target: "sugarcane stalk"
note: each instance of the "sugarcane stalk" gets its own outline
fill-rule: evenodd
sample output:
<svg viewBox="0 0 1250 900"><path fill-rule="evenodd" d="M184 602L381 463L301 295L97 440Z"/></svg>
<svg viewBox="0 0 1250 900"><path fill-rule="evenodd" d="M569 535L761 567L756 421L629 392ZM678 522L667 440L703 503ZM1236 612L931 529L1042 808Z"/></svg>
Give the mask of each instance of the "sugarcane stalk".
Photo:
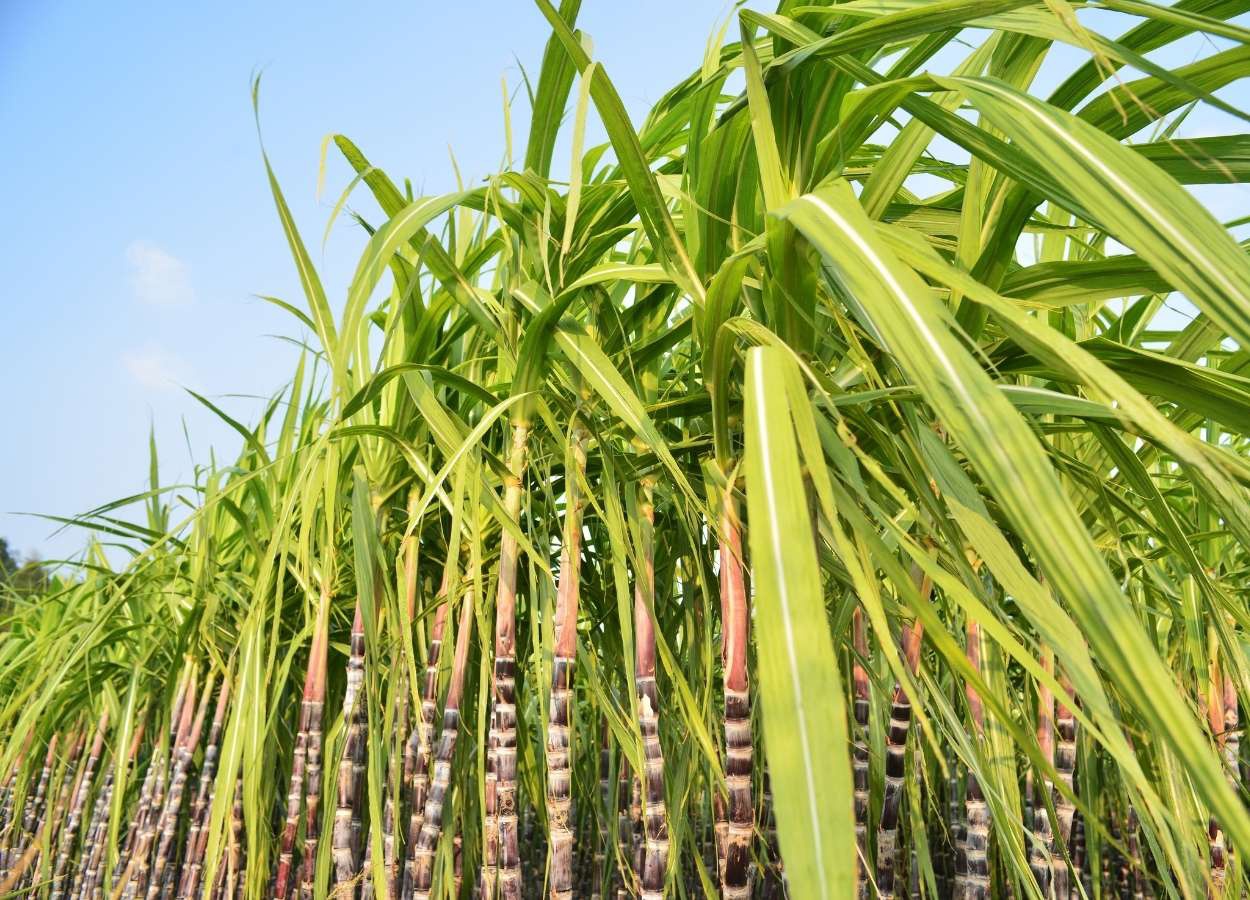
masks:
<svg viewBox="0 0 1250 900"><path fill-rule="evenodd" d="M963 820L964 810L964 795L960 788L957 770L957 759L952 751L948 749L947 760L949 775L947 782L947 821L951 842L952 855L951 862L952 888L951 897L962 898L966 892L967 860L966 827Z"/></svg>
<svg viewBox="0 0 1250 900"><path fill-rule="evenodd" d="M975 773L970 770L967 775L965 809L967 818L965 896L969 900L983 900L990 896L988 857L989 811ZM984 711L982 701L975 687L970 682L964 686L975 733L979 739L984 733ZM979 624L970 619L967 625L967 658L973 669L979 672L981 668L981 638Z"/></svg>
<svg viewBox="0 0 1250 900"><path fill-rule="evenodd" d="M10 862L10 856L14 851L14 840L17 829L17 811L15 807L16 784L19 771L24 763L26 754L34 738L33 728L27 735L22 748L11 765L0 792L0 847L0 880L6 879Z"/></svg>
<svg viewBox="0 0 1250 900"><path fill-rule="evenodd" d="M361 900L374 900L377 890L374 881L374 842L371 837L374 830L380 830L382 841L382 862L383 876L382 895L389 900L397 884L394 879L392 865L394 854L394 810L392 802L396 773L393 754L389 755L386 779L383 785L382 812L381 821L371 820L368 834L362 831L363 810L365 805L363 798L367 777L367 752L360 751L353 768L358 801L353 820L353 826L358 844L363 837L363 859L361 865L361 882L359 892ZM395 715L391 737L392 746L396 746L399 726L399 717ZM403 682L403 662L399 666L399 693L406 692L406 686ZM375 582L375 597L380 597L382 590L380 582ZM361 741L363 748L367 751L367 736L362 733ZM367 709L367 704L362 704L363 709Z"/></svg>
<svg viewBox="0 0 1250 900"><path fill-rule="evenodd" d="M84 840L74 881L69 893L70 898L88 898L91 894L93 881L98 875L104 848L103 838L107 828L108 816L117 761L116 754L104 771L100 789L97 795L91 818L84 836Z"/></svg>
<svg viewBox="0 0 1250 900"><path fill-rule="evenodd" d="M654 547L654 477L643 478L639 504L640 570L635 573L635 600L634 615L636 660L635 669L639 724L643 748L644 770L641 776L643 835L643 851L639 876L641 900L660 900L663 894L668 865L669 838L664 786L664 758L659 736L659 698L656 680L656 651L653 612L655 593Z"/></svg>
<svg viewBox="0 0 1250 900"><path fill-rule="evenodd" d="M173 900L175 895L176 887L177 875L174 867L168 867L165 871L162 881L162 885L158 900Z"/></svg>
<svg viewBox="0 0 1250 900"><path fill-rule="evenodd" d="M351 633L346 688L343 705L343 717L346 724L346 736L338 770L337 797L332 836L332 853L334 865L334 884L332 896L341 899L355 896L355 882L359 869L360 804L358 768L364 756L365 703L360 691L364 683L365 643L362 600L358 598Z"/></svg>
<svg viewBox="0 0 1250 900"><path fill-rule="evenodd" d="M484 778L482 850L482 863L478 886L475 895L483 900L494 900L498 885L499 849L498 794L498 733L496 712L493 702L487 719L489 719ZM492 675L492 694L496 693L499 679L499 665L496 661Z"/></svg>
<svg viewBox="0 0 1250 900"><path fill-rule="evenodd" d="M177 778L184 743L188 740L195 723L197 684L193 670L185 693L182 699L179 719L170 743L168 757L162 753L151 803L139 834L132 860L133 872L122 894L124 900L146 895L150 884L155 882L159 890L159 880L151 878L158 836L163 830L167 807L167 792L172 790L173 783Z"/></svg>
<svg viewBox="0 0 1250 900"><path fill-rule="evenodd" d="M435 853L442 833L445 805L449 798L451 787L451 770L460 723L460 707L473 623L473 595L471 589L466 589L460 614L453 663L438 744L434 760L434 773L424 810L420 832L412 851L413 893L415 900L429 900L432 885Z"/></svg>
<svg viewBox="0 0 1250 900"><path fill-rule="evenodd" d="M22 826L23 838L18 846L25 846L34 840L40 813L45 807L49 785L56 762L56 751L59 740L59 734L54 734L49 742L33 799L28 799L24 806Z"/></svg>
<svg viewBox="0 0 1250 900"><path fill-rule="evenodd" d="M297 730L292 755L292 765L287 797L285 821L279 844L279 853L273 893L275 900L287 900L294 872L294 851L300 817L304 804L304 791L307 779L310 736L314 726L314 718L320 721L324 691L324 636L319 621L310 646L310 656L306 671ZM317 825L310 816L306 824L307 832L315 832Z"/></svg>
<svg viewBox="0 0 1250 900"><path fill-rule="evenodd" d="M1225 775L1234 791L1240 793L1240 772L1239 761L1240 755L1239 714L1238 699L1235 682L1229 674L1224 675L1221 692L1223 727L1219 740L1219 744L1225 767ZM1225 857L1232 853L1232 849L1225 846Z"/></svg>
<svg viewBox="0 0 1250 900"><path fill-rule="evenodd" d="M853 773L853 798L857 847L857 896L865 899L869 894L868 878L869 852L867 837L870 797L870 759L868 745L868 733L870 709L870 684L864 664L868 656L868 645L862 609L857 604L852 613L852 644L854 653L852 667L853 697L853 713L855 724L852 765Z"/></svg>
<svg viewBox="0 0 1250 900"><path fill-rule="evenodd" d="M1208 640L1210 647L1210 667L1206 703L1209 726L1222 755L1225 750L1226 715L1224 698L1225 686L1216 652L1216 637L1214 627L1209 627ZM1208 832L1210 863L1210 878L1209 897L1221 898L1225 895L1227 874L1227 847L1224 832L1215 817L1208 818Z"/></svg>
<svg viewBox="0 0 1250 900"><path fill-rule="evenodd" d="M438 594L439 602L432 627L425 669L418 720L406 744L404 758L405 778L410 798L406 847L415 847L424 819L424 811L429 782L429 770L437 708L439 673L442 643L451 602L446 573ZM410 853L405 856L402 896L406 899L412 892L413 858ZM412 570L412 582L415 590L415 564Z"/></svg>
<svg viewBox="0 0 1250 900"><path fill-rule="evenodd" d="M322 582L317 626L311 650L303 703L308 704L308 733L306 745L305 820L305 836L300 868L299 893L300 900L309 900L313 897L316 877L316 859L321 827L320 810L323 776L323 720L326 680L330 594L329 579Z"/></svg>
<svg viewBox="0 0 1250 900"><path fill-rule="evenodd" d="M39 857L42 847L38 841L32 841L26 848L11 868L6 878L0 881L0 896L6 896L15 890L24 877L31 866Z"/></svg>
<svg viewBox="0 0 1250 900"><path fill-rule="evenodd" d="M570 728L573 700L572 682L575 664L580 583L579 576L583 502L580 482L585 469L587 432L575 421L569 455L571 463L565 474L566 515L560 560L559 581L554 623L555 637L547 735L547 803L550 856L551 897L555 900L567 900L572 897L574 880L573 863L574 836L570 826L571 793Z"/></svg>
<svg viewBox="0 0 1250 900"><path fill-rule="evenodd" d="M32 881L45 881L51 878L57 861L58 837L72 799L77 795L82 783L83 771L77 768L84 750L87 731L76 727L71 740L71 750L54 791L55 803L49 808L41 811L36 831L40 836L33 839L47 843L49 854L40 856L38 870L27 873L24 887L32 887Z"/></svg>
<svg viewBox="0 0 1250 900"><path fill-rule="evenodd" d="M288 788L285 824L280 838L278 862L274 888L274 900L285 900L288 893L294 862L294 848L303 802L310 711L308 699L310 686L307 679L311 672L311 666L306 678L297 732L293 749L291 774Z"/></svg>
<svg viewBox="0 0 1250 900"><path fill-rule="evenodd" d="M877 834L876 885L880 898L895 897L897 834L905 772L906 744L910 726L911 712L910 701L903 686L896 682L892 697L890 718L885 750L885 776L882 807ZM913 655L918 660L921 627L918 621L904 632L905 653L910 666Z"/></svg>
<svg viewBox="0 0 1250 900"><path fill-rule="evenodd" d="M728 802L724 791L715 788L712 792L711 802L713 819L713 846L715 858L713 862L716 868L718 882L723 886L729 826L728 815Z"/></svg>
<svg viewBox="0 0 1250 900"><path fill-rule="evenodd" d="M190 826L184 845L184 856L182 866L182 877L177 894L178 900L189 900L197 895L207 845L209 820L213 798L221 738L230 691L230 680L228 676L223 678L209 731L201 767L198 791L191 808Z"/></svg>
<svg viewBox="0 0 1250 900"><path fill-rule="evenodd" d="M49 896L53 900L62 900L66 895L70 886L68 882L68 871L70 859L82 820L86 800L91 788L92 779L102 753L109 717L106 709L99 719L86 762L72 795L68 819L59 841L57 858L53 871L53 882Z"/></svg>
<svg viewBox="0 0 1250 900"><path fill-rule="evenodd" d="M128 825L127 835L122 845L122 851L119 855L111 878L115 891L128 881L133 870L135 848L149 808L152 802L159 765L159 755L155 750L149 762L140 791L139 801Z"/></svg>
<svg viewBox="0 0 1250 900"><path fill-rule="evenodd" d="M408 802L408 821L404 846L410 850L415 844L424 810L422 805L419 810L413 794L416 776L419 736L421 725L422 710L418 707L417 720L405 739L402 760L402 791ZM410 853L404 853L402 863L402 875L400 891L400 900L410 900L412 889L412 861ZM430 648L432 653L433 643L431 639ZM440 610L444 602L440 603Z"/></svg>
<svg viewBox="0 0 1250 900"><path fill-rule="evenodd" d="M727 486L722 498L719 578L722 602L722 663L724 674L724 718L726 755L725 774L728 795L724 861L721 873L722 895L727 900L747 900L751 891L751 843L754 830L754 808L751 785L753 754L747 660L750 613L744 578L741 524L732 491Z"/></svg>
<svg viewBox="0 0 1250 900"><path fill-rule="evenodd" d="M881 815L878 829L876 883L880 898L893 898L895 894L897 833L905 774L906 744L910 728L912 712L910 700L903 685L896 681L892 697L890 720L885 751L885 777ZM911 675L915 676L918 671L923 634L923 624L917 619L903 631L902 643L905 662ZM918 588L922 602L927 602L932 590L932 580L913 567L912 577Z"/></svg>
<svg viewBox="0 0 1250 900"><path fill-rule="evenodd" d="M167 800L158 824L160 837L147 894L147 900L158 900L164 889L166 870L173 853L179 813L193 756L198 746L212 693L213 678L209 676L202 690L199 706L189 730L182 735L182 739L176 751L173 775Z"/></svg>
<svg viewBox="0 0 1250 900"><path fill-rule="evenodd" d="M164 804L164 782L166 771L184 725L188 727L194 700L188 696L194 694L194 671L189 661L179 682L171 712L167 744L164 752L156 751L152 755L140 794L140 800L131 821L125 845L125 852L118 858L118 866L113 875L113 900L120 897L132 900L144 887L149 866L155 819Z"/></svg>
<svg viewBox="0 0 1250 900"><path fill-rule="evenodd" d="M1033 805L1032 827L1033 837L1029 853L1030 868L1043 896L1048 896L1054 868L1053 861L1053 832L1045 798L1054 795L1053 785L1043 771L1040 792ZM1045 683L1039 683L1037 689L1037 738L1041 757L1048 766L1053 765L1055 742L1055 702L1053 694ZM1044 673L1054 673L1053 652L1044 647L1041 656L1041 665Z"/></svg>
<svg viewBox="0 0 1250 900"><path fill-rule="evenodd" d="M392 754L388 767L388 782L384 802L384 862L388 880L388 900L408 899L411 888L411 875L407 857L400 853L396 832L397 820L401 813L396 807L396 798L402 804L407 797L410 801L415 764L412 739L419 733L417 728L409 729L410 715L409 672L407 664L408 642L401 643L401 655L396 693L398 699L392 734L392 748L404 748L399 758ZM408 534L400 541L407 628L416 620L419 545L416 534ZM410 522L415 516L420 497L415 486L409 490L408 517ZM411 814L408 829L405 833L405 846L410 846L415 835L411 833Z"/></svg>
<svg viewBox="0 0 1250 900"><path fill-rule="evenodd" d="M119 761L123 772L127 772L136 764L146 728L146 711L139 716L126 756L119 756L120 749L115 752L105 776L100 795L97 800L92 831L88 838L89 849L84 850L82 865L82 883L75 895L84 900L94 900L103 896L103 876L112 797Z"/></svg>
<svg viewBox="0 0 1250 900"><path fill-rule="evenodd" d="M1064 674L1059 681L1065 695L1057 699L1055 710L1055 767L1059 780L1067 790L1061 791L1056 788L1053 795L1058 829L1058 837L1069 858L1073 858L1073 829L1075 806L1070 798L1074 793L1076 758L1076 719L1066 699L1073 696L1071 682ZM1060 900L1067 900L1070 889L1070 876L1068 864L1061 854L1052 858L1052 872L1051 879L1056 897Z"/></svg>
<svg viewBox="0 0 1250 900"><path fill-rule="evenodd" d="M503 900L520 900L521 880L517 824L516 783L515 613L519 546L516 537L505 528L501 535L497 592L491 722L485 797L484 859L481 885L483 900L490 900L495 895L496 881ZM504 505L509 522L519 523L529 425L519 420L514 422Z"/></svg>
<svg viewBox="0 0 1250 900"><path fill-rule="evenodd" d="M988 807L975 774L969 771L965 790L966 824L965 850L966 860L966 872L964 880L965 895L970 900L981 900L990 896L987 850L988 846Z"/></svg>

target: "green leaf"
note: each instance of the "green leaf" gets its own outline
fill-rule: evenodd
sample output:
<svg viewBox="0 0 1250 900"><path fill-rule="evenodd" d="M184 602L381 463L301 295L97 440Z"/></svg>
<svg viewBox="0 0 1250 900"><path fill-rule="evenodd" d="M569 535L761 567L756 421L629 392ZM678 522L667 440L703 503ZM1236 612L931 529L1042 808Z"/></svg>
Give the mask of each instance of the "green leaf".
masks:
<svg viewBox="0 0 1250 900"><path fill-rule="evenodd" d="M544 50L537 89L533 99L533 109L525 157L525 167L544 177L549 175L552 156L562 117L575 72L572 62L561 46L557 36L553 33ZM562 0L559 11L560 18L570 28L574 26L582 0Z"/></svg>
<svg viewBox="0 0 1250 900"><path fill-rule="evenodd" d="M698 302L702 301L703 287L691 263L656 180L620 97L601 65L590 71L591 59L574 33L548 0L535 0L576 68L590 79L590 92L611 141L646 232L661 260L669 270L673 280Z"/></svg>
<svg viewBox="0 0 1250 900"><path fill-rule="evenodd" d="M966 93L973 105L1036 161L1058 171L1084 207L1097 210L1099 219L1111 233L1185 294L1244 347L1250 347L1250 260L1229 234L1198 201L1150 162L1077 117L1049 106L1002 83L988 79L953 77L938 80Z"/></svg>
<svg viewBox="0 0 1250 900"><path fill-rule="evenodd" d="M918 277L882 245L846 182L839 182L820 192L804 196L781 211L824 255L828 273L844 293L855 300L862 315L924 395L939 420L965 452L1049 579L1072 610L1097 658L1135 711L1187 764L1196 788L1231 835L1250 835L1250 817L1227 785L1212 747L1122 592L1117 587L1032 432L955 336L949 312Z"/></svg>
<svg viewBox="0 0 1250 900"><path fill-rule="evenodd" d="M780 350L759 347L748 352L746 395L746 470L751 562L755 581L756 639L758 644L764 729L781 853L785 860L787 884L796 897L850 898L855 895L856 854L846 710L825 611L815 545L811 534L794 430L781 384L785 359Z"/></svg>

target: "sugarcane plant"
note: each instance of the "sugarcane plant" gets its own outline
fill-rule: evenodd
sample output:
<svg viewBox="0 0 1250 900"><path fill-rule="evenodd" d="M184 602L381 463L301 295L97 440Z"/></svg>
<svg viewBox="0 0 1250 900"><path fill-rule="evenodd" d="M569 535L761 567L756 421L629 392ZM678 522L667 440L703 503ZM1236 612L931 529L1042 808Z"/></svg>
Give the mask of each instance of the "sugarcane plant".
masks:
<svg viewBox="0 0 1250 900"><path fill-rule="evenodd" d="M303 349L290 379L247 426L196 394L243 437L238 454L199 466L190 485L164 484L153 444L148 489L68 520L92 532L87 550L36 593L0 592L0 897L174 900L256 898L914 898L1243 897L1250 835L1240 734L1250 628L1250 270L1244 218L1222 223L1189 189L1235 191L1250 178L1250 142L1235 88L1250 76L1250 0L913 0L781 3L772 14L735 6L683 78L636 125L578 22L580 0L535 0L552 36L510 108L500 170L446 195L417 196L341 134L325 142L326 166L342 161L345 185L330 224L349 208L363 248L345 297L328 295L263 147L261 160L303 298L278 298ZM1199 110L1224 126L1187 138Z"/></svg>

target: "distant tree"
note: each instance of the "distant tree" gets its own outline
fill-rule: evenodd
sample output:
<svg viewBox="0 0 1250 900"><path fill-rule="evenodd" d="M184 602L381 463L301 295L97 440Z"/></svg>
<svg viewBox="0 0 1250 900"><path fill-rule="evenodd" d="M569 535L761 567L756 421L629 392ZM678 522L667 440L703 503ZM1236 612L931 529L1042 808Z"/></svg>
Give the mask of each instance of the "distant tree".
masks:
<svg viewBox="0 0 1250 900"><path fill-rule="evenodd" d="M21 594L30 594L44 590L48 583L48 575L39 559L34 556L23 561L11 547L6 538L0 537L0 593L15 592Z"/></svg>
<svg viewBox="0 0 1250 900"><path fill-rule="evenodd" d="M7 579L9 575L17 571L19 567L19 563L9 546L8 541L4 538L0 536L0 577Z"/></svg>

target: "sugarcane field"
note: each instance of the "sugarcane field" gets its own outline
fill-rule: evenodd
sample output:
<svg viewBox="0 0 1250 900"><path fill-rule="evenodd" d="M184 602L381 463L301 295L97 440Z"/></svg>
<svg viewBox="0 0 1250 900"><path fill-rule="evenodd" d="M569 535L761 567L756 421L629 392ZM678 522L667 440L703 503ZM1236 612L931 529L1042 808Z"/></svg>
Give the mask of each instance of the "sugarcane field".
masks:
<svg viewBox="0 0 1250 900"><path fill-rule="evenodd" d="M288 141L279 104L316 104L319 84L268 69L261 39L249 87L209 85L242 124L224 139L241 147L240 181L265 213L249 241L293 289L248 301L281 321L281 355L228 363L255 402L213 387L159 394L226 435L175 479L184 426L160 407L166 435L120 434L142 486L66 514L54 467L93 469L93 443L114 429L82 422L69 443L9 418L6 442L49 448L48 465L6 475L48 494L39 534L71 528L72 559L0 567L0 897L48 900L661 900L1250 898L1250 783L1241 709L1250 689L1250 0L790 0L648 7L653 42L624 53L611 30L630 13L602 0L536 0L434 18L405 38L412 54L467 54L497 13L529 24L503 36L516 61L484 62L485 103L457 75L428 90L489 126L488 173L463 174L414 98L401 151L369 146L370 104L323 139ZM185 302L151 305L152 315L193 315L191 271L156 247L131 245L130 263L184 279ZM322 55L310 66L389 107L388 76ZM94 264L66 241L54 279L90 294ZM150 208L193 219L209 206L152 182ZM445 181L393 166L413 144L430 143ZM42 191L70 175L13 163L0 169ZM193 151L151 136L131 166ZM324 273L330 232L348 264L342 286ZM316 160L317 180L284 176L287 155ZM110 136L86 121L80 135L107 155ZM9 310L0 325L18 343L27 313ZM88 199L57 217L105 215ZM660 91L633 80L664 63ZM74 366L72 344L50 366ZM14 205L5 232L25 229Z"/></svg>

